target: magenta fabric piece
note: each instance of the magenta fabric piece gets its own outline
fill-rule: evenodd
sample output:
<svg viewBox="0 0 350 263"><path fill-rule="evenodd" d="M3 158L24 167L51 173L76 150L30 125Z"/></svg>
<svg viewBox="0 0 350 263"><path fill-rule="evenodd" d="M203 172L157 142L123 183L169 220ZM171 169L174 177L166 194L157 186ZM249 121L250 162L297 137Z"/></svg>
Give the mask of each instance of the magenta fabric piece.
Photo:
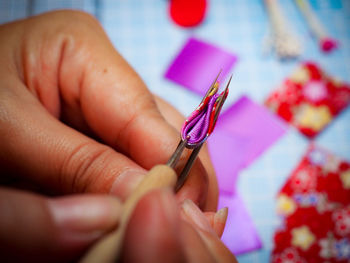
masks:
<svg viewBox="0 0 350 263"><path fill-rule="evenodd" d="M247 167L254 160L265 150L270 146L287 131L288 126L283 122L277 118L269 111L266 108L255 103L246 96L242 96L238 101L222 114L220 116L217 123L217 128L223 129L229 133L232 136L236 138L245 138L248 144L243 159L242 168Z"/></svg>
<svg viewBox="0 0 350 263"><path fill-rule="evenodd" d="M203 96L206 92L221 69L223 69L218 80L222 82L237 60L237 56L230 53L216 46L194 38L189 38L181 51L169 67L165 75L165 77Z"/></svg>
<svg viewBox="0 0 350 263"><path fill-rule="evenodd" d="M237 178L238 172L250 164L265 150L284 134L287 129L287 125L276 117L263 107L255 103L248 98L243 96L233 105L223 113L219 117L215 130L208 140L209 150L217 175L219 187L220 191L231 194L235 192L235 185Z"/></svg>
<svg viewBox="0 0 350 263"><path fill-rule="evenodd" d="M219 199L219 208L228 207L228 211L229 211L225 229L222 238L221 238L225 245L236 255L237 255L262 248L262 243L259 237L253 222L250 216L247 211L243 201L239 195L231 195L220 194Z"/></svg>
<svg viewBox="0 0 350 263"><path fill-rule="evenodd" d="M219 96L219 94L214 94L210 99L207 106L203 110L199 111L198 108L194 111L188 119L182 129L181 134L183 141L187 137L188 144L195 145L203 143L209 134L208 133L210 121L210 117L216 100Z"/></svg>
<svg viewBox="0 0 350 263"><path fill-rule="evenodd" d="M237 136L231 136L228 132L224 130L219 127L216 127L214 132L213 132L208 140L208 145L209 151L217 176L220 192L224 192L232 195L235 191L235 187L239 171L242 169L242 163L244 162L244 158L247 154L249 143L249 139L245 137Z"/></svg>

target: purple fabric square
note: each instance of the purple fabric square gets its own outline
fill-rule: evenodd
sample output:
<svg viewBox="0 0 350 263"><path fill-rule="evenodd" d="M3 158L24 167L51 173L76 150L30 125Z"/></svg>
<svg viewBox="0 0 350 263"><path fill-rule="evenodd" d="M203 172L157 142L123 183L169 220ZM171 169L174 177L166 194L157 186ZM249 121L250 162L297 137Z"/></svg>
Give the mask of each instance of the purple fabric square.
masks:
<svg viewBox="0 0 350 263"><path fill-rule="evenodd" d="M249 143L249 138L240 136L231 136L228 132L224 130L217 126L214 131L208 140L208 145L209 151L217 176L219 188L221 192L224 192L229 194L233 194L235 190L236 181L238 176L239 171L243 168L242 165L244 162L244 158L247 154Z"/></svg>
<svg viewBox="0 0 350 263"><path fill-rule="evenodd" d="M231 196L223 194L220 194L219 201L219 208L228 207L229 211L226 226L222 238L221 238L225 245L236 255L259 249L262 247L262 244L252 220L240 196L236 194L236 195Z"/></svg>
<svg viewBox="0 0 350 263"><path fill-rule="evenodd" d="M227 74L237 60L238 57L220 48L208 43L198 40L194 38L190 38L181 51L169 67L165 75L165 77L203 96L206 92L221 69L223 69L218 80L224 80Z"/></svg>
<svg viewBox="0 0 350 263"><path fill-rule="evenodd" d="M235 185L239 171L250 164L265 150L276 141L279 137L283 135L287 129L287 125L281 121L263 107L256 104L248 98L243 96L233 105L220 116L214 132L208 140L209 150L217 175L220 191L231 194L234 194Z"/></svg>
<svg viewBox="0 0 350 263"><path fill-rule="evenodd" d="M280 137L285 133L288 127L286 124L277 118L270 112L266 108L255 103L246 96L242 96L238 101L222 114L220 116L216 127L224 130L232 136L236 138L244 138L249 141L248 149L244 152L245 156L243 158L243 167L245 167L252 163L257 157Z"/></svg>

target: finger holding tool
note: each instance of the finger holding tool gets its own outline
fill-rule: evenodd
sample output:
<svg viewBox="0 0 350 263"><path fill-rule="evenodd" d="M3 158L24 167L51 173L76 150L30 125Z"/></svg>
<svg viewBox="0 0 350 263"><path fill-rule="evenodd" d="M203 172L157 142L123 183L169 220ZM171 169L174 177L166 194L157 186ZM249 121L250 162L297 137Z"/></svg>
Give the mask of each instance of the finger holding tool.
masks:
<svg viewBox="0 0 350 263"><path fill-rule="evenodd" d="M223 92L218 93L219 84L218 80L221 70L196 109L185 122L181 132L181 137L180 142L172 156L170 158L166 165L155 165L149 172L136 188L136 189L124 203L123 210L119 225L116 229L97 242L85 255L80 262L88 263L97 262L101 262L105 263L114 262L119 258L126 229L130 218L139 200L146 194L151 191L156 189L169 187L174 189L174 191L178 191L185 182L189 172L204 142L213 131L222 107L228 95L228 89L232 76L230 78ZM174 170L185 148L192 149L192 152L184 167L178 177Z"/></svg>

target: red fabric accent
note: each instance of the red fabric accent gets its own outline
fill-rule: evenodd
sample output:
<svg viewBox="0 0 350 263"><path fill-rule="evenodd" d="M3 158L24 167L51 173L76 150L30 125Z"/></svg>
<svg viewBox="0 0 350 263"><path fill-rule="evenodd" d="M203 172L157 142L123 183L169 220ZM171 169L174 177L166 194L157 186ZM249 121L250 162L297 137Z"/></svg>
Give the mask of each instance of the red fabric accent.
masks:
<svg viewBox="0 0 350 263"><path fill-rule="evenodd" d="M185 27L191 27L195 26L199 24L203 21L205 14L207 6L207 0L171 0L170 3L170 10L169 8L170 15L174 22L179 25Z"/></svg>
<svg viewBox="0 0 350 263"><path fill-rule="evenodd" d="M326 39L322 39L319 44L320 44L320 47L323 52L328 53L337 48L338 46L337 42L334 39L330 38L324 38Z"/></svg>
<svg viewBox="0 0 350 263"><path fill-rule="evenodd" d="M277 210L281 220L281 223L274 236L274 248L272 253L271 262L286 262L290 263L297 262L350 262L350 163L343 160L312 144L306 154L286 182L279 193L277 199Z"/></svg>
<svg viewBox="0 0 350 263"><path fill-rule="evenodd" d="M335 79L331 77L324 72L314 63L308 62L303 64L288 78L281 84L279 88L272 93L265 101L266 106L288 122L296 127L305 135L310 138L314 137L326 127L336 115L340 113L343 109L349 105L350 101L350 85Z"/></svg>

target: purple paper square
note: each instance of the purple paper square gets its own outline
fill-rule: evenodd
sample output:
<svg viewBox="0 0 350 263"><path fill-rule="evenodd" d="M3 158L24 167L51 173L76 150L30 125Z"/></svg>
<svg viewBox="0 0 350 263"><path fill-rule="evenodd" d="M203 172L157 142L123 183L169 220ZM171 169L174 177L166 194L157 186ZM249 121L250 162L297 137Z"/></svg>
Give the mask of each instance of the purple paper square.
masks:
<svg viewBox="0 0 350 263"><path fill-rule="evenodd" d="M255 103L246 96L242 96L239 100L222 114L220 116L218 120L217 127L219 129L225 130L231 136L239 139L243 137L246 142L247 149L243 152L244 156L242 158L242 168L247 166L261 154L265 150L270 146L285 133L288 127L287 125L272 114L266 108Z"/></svg>
<svg viewBox="0 0 350 263"><path fill-rule="evenodd" d="M236 194L236 195L231 196L223 194L220 194L219 201L219 208L228 207L229 211L225 229L222 238L221 238L225 245L236 255L259 249L262 247L262 243L257 232L253 222L240 196Z"/></svg>
<svg viewBox="0 0 350 263"><path fill-rule="evenodd" d="M220 191L230 194L234 194L237 177L240 171L251 163L265 150L270 146L281 136L286 132L287 125L281 121L263 107L256 104L248 98L243 96L233 105L219 117L218 122L214 131L208 141L209 152L212 159L217 178Z"/></svg>
<svg viewBox="0 0 350 263"><path fill-rule="evenodd" d="M222 69L219 79L219 81L224 80L227 74L237 60L237 56L234 55L216 46L194 38L190 38L186 43L181 51L169 67L165 75L165 77L201 95L204 95L221 69Z"/></svg>
<svg viewBox="0 0 350 263"><path fill-rule="evenodd" d="M229 194L233 194L235 190L236 183L239 171L242 169L242 165L244 161L244 157L247 155L246 151L248 150L249 142L249 138L238 136L231 136L228 132L224 130L217 126L215 130L208 140L208 146L210 155L217 175L218 183L219 188L221 192L225 192Z"/></svg>

